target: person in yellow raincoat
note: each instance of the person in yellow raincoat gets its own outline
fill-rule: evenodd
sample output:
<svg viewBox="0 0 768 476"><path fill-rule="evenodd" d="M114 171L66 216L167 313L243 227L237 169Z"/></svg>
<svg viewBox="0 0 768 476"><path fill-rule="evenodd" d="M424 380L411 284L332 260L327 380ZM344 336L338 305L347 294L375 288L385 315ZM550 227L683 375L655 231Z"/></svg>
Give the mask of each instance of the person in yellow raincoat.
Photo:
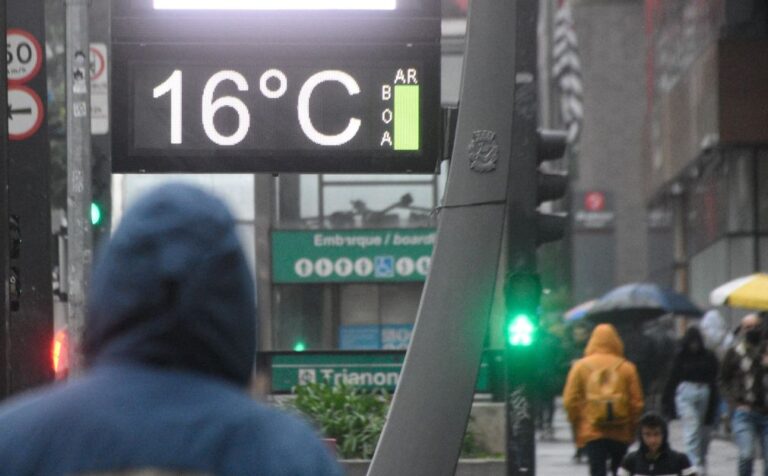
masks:
<svg viewBox="0 0 768 476"><path fill-rule="evenodd" d="M643 411L644 401L642 388L636 366L625 358L623 343L615 328L609 324L600 324L593 331L582 358L575 362L571 367L563 393L564 405L575 433L577 447L584 447L589 461L590 476L603 476L607 474L606 465L609 460L614 476L636 433L637 423Z"/></svg>

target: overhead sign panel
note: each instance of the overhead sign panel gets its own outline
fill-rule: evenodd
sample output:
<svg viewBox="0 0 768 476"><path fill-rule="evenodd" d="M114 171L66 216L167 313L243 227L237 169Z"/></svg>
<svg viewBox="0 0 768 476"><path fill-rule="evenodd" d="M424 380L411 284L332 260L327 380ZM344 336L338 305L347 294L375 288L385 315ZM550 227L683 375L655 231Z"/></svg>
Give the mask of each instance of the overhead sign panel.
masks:
<svg viewBox="0 0 768 476"><path fill-rule="evenodd" d="M424 6L438 3L433 0L399 0L409 13L421 12L421 17L406 19L401 11L351 12L241 12L237 15L210 12L205 29L201 12L158 11L137 0L115 6L113 60L113 170L122 172L433 172L439 151L439 17ZM316 22L354 20L348 28L335 24L316 26L314 32L297 33L312 15L320 15ZM434 39L425 35L424 24L434 23ZM206 2L175 2L201 6ZM359 23L371 25L367 33Z"/></svg>
<svg viewBox="0 0 768 476"><path fill-rule="evenodd" d="M317 10L321 9L338 10L392 10L396 8L397 0L272 0L154 0L154 9L187 10L193 9L206 10Z"/></svg>
<svg viewBox="0 0 768 476"><path fill-rule="evenodd" d="M344 230L280 230L272 232L273 281L277 283L375 282L391 282L424 281L428 274L436 232L433 228L416 228L412 229L366 229Z"/></svg>

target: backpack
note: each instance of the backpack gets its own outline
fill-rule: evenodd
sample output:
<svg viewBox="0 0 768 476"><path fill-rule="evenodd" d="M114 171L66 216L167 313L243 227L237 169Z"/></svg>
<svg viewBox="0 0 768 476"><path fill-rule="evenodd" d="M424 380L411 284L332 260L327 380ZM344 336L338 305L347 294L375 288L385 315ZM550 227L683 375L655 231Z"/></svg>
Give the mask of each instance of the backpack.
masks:
<svg viewBox="0 0 768 476"><path fill-rule="evenodd" d="M623 358L617 363L601 368L592 368L587 366L590 372L586 382L585 392L586 398L585 419L596 427L617 426L630 422L630 407L625 382L619 372L619 368L624 362Z"/></svg>

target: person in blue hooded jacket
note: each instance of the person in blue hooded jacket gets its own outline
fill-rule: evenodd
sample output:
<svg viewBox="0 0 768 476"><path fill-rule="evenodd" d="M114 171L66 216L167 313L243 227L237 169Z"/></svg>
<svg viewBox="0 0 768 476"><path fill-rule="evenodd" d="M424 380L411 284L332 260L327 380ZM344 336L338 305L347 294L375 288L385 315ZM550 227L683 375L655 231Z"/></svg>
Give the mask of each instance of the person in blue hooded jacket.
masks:
<svg viewBox="0 0 768 476"><path fill-rule="evenodd" d="M0 475L186 474L205 475L341 475L331 453L306 423L251 400L245 390L252 374L256 343L254 284L235 231L235 222L224 203L192 185L164 185L141 198L127 213L102 254L92 274L82 348L87 367L84 376L18 397L0 407Z"/></svg>

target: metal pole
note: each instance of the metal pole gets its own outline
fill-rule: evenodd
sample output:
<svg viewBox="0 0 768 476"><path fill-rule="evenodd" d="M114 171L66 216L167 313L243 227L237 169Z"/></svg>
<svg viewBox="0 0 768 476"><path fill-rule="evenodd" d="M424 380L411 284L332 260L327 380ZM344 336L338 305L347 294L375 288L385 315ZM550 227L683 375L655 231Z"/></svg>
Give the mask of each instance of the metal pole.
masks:
<svg viewBox="0 0 768 476"><path fill-rule="evenodd" d="M2 369L2 377L0 381L0 398L10 394L10 353L11 349L10 340L9 275L9 225L10 221L8 206L8 157L7 144L8 136L7 132L8 121L0 121L0 225L0 276L2 291L0 295L0 313L2 320L0 333L2 337L0 341ZM6 55L0 55L0 117L7 118L7 60ZM6 37L7 27L7 0L0 0L0 37Z"/></svg>
<svg viewBox="0 0 768 476"><path fill-rule="evenodd" d="M368 476L442 476L454 474L474 395L474 390L493 300L500 254L510 168L514 81L514 36L509 29L514 23L514 1L474 0L471 4L457 128L444 203L439 215L438 235L413 334L387 421L368 472Z"/></svg>
<svg viewBox="0 0 768 476"><path fill-rule="evenodd" d="M89 40L89 0L65 0L67 29L67 151L68 155L67 172L68 269L69 293L67 323L70 338L70 374L77 375L82 367L80 345L85 316L86 294L88 286L88 277L92 260L92 233L90 220L91 184L91 166Z"/></svg>
<svg viewBox="0 0 768 476"><path fill-rule="evenodd" d="M538 203L538 144L537 139L538 117L538 62L537 33L539 0L515 0L515 82L512 136L512 161L516 176L509 181L507 217L508 228L508 286L514 276L534 276L536 272L536 251L538 244L537 207ZM534 347L507 347L505 358L507 371L506 408L507 444L507 476L529 476L535 474L535 432L532 393L533 382L531 378ZM538 290L527 290L521 297L533 298L538 303ZM530 310L535 313L538 306L534 304ZM512 303L508 301L507 312Z"/></svg>

